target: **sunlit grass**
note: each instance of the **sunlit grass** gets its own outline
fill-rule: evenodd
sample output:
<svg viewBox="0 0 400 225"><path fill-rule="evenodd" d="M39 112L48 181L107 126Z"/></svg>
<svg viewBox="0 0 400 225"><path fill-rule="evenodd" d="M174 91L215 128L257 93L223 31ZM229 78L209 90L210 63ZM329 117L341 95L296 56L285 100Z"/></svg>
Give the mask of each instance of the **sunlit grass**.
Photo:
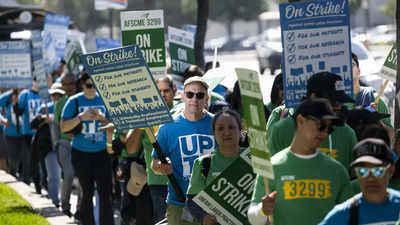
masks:
<svg viewBox="0 0 400 225"><path fill-rule="evenodd" d="M11 188L4 184L0 183L0 224L3 225L49 225L48 221L40 215L34 212L29 204Z"/></svg>

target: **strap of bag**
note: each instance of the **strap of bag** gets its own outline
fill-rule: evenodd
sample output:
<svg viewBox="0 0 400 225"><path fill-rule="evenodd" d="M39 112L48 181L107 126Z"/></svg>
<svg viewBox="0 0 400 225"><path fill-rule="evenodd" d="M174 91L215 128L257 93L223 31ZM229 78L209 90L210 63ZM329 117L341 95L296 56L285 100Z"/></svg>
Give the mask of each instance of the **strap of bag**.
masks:
<svg viewBox="0 0 400 225"><path fill-rule="evenodd" d="M202 164L202 172L203 176L207 179L210 168L211 160L211 156L212 155L208 154L204 156L203 157L203 158L201 162Z"/></svg>
<svg viewBox="0 0 400 225"><path fill-rule="evenodd" d="M359 206L359 194L351 199L350 206L350 216L349 225L358 225L359 221L358 222Z"/></svg>

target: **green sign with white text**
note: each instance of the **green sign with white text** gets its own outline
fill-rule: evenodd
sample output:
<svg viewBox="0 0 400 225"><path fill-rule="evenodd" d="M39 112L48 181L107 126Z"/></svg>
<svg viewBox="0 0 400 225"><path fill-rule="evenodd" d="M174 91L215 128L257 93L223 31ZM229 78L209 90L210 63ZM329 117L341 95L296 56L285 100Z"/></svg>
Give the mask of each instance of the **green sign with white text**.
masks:
<svg viewBox="0 0 400 225"><path fill-rule="evenodd" d="M238 68L235 69L239 82L241 93L241 99L245 122L247 127L252 157L252 161L253 171L261 176L273 179L274 177L272 166L270 159L270 154L267 143L266 123L262 95L259 82L258 72L247 69Z"/></svg>
<svg viewBox="0 0 400 225"><path fill-rule="evenodd" d="M171 27L168 27L169 50L171 59L171 67L172 73L178 75L182 75L189 66L195 64L194 47L194 43L195 39L194 34L195 33L187 31Z"/></svg>
<svg viewBox="0 0 400 225"><path fill-rule="evenodd" d="M381 73L389 78L394 82L396 82L397 61L397 55L396 44L395 42L387 57L381 70Z"/></svg>
<svg viewBox="0 0 400 225"><path fill-rule="evenodd" d="M164 25L163 10L147 10L145 11L133 11L121 12L121 20L122 42L122 46L133 45L138 45L141 49L144 57L154 77L157 78L166 74L166 58L164 34Z"/></svg>
<svg viewBox="0 0 400 225"><path fill-rule="evenodd" d="M254 186L256 174L253 173L251 165L250 150L248 149L241 153L239 158L237 159L227 168L209 185L202 191L193 198L193 201L209 214L215 216L219 224L224 225L250 225L250 224L247 218L247 211L249 207Z"/></svg>

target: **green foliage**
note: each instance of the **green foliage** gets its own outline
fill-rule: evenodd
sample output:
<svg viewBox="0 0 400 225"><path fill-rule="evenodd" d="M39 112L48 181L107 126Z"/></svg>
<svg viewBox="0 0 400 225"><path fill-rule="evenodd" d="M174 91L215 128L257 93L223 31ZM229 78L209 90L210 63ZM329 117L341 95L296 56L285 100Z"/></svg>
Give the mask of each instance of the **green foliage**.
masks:
<svg viewBox="0 0 400 225"><path fill-rule="evenodd" d="M382 6L381 7L381 12L385 15L391 18L395 19L396 11L396 4L395 0L387 0L385 4Z"/></svg>
<svg viewBox="0 0 400 225"><path fill-rule="evenodd" d="M29 204L19 196L16 192L6 185L0 183L0 224L24 225L26 224L33 225L49 225L48 221L44 218L38 214L34 212Z"/></svg>

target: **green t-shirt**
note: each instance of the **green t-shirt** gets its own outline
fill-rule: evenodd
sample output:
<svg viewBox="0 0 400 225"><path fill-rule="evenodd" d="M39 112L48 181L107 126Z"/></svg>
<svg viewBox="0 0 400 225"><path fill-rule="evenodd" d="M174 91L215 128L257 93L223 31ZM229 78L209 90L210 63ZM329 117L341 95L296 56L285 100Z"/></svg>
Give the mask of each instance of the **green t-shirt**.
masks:
<svg viewBox="0 0 400 225"><path fill-rule="evenodd" d="M200 157L194 161L191 177L188 189L186 194L197 194L201 191L205 189L209 184L238 158L239 154L234 157L224 157L219 151L217 147L211 154L211 159L210 166L207 178L203 175L202 170L202 163L205 156ZM240 149L241 153L244 149Z"/></svg>
<svg viewBox="0 0 400 225"><path fill-rule="evenodd" d="M141 137L141 141L144 151L144 156L146 164L147 180L148 185L167 185L168 181L168 177L165 175L159 175L155 174L153 170L151 168L152 157L151 156L153 148L153 147L150 140L148 136L144 130L142 130Z"/></svg>
<svg viewBox="0 0 400 225"><path fill-rule="evenodd" d="M118 160L120 161L125 158L133 158L138 156L141 151L140 149L136 152L131 154L127 152L126 148L124 147L121 152L122 153L118 156ZM123 133L119 131L115 130L113 136L112 140L113 139L114 141L117 137L118 139L120 135L123 135ZM139 147L142 148L142 146Z"/></svg>
<svg viewBox="0 0 400 225"><path fill-rule="evenodd" d="M357 141L356 135L352 128L351 128L346 124L343 126L336 126L334 131L331 135L327 137L318 149L323 152L340 162L346 169L350 169L350 165L352 161L352 150ZM292 117L288 117L277 122L270 127L271 132L268 138L268 145L272 156L277 153L283 149L287 148L291 143L295 133L295 122ZM330 138L331 140L331 146L330 143Z"/></svg>
<svg viewBox="0 0 400 225"><path fill-rule="evenodd" d="M392 178L389 182L389 183L388 187L395 190L399 191L400 189L400 178L396 178L394 179ZM361 191L360 185L358 179L356 179L351 182L352 192L353 190L353 195L360 193Z"/></svg>
<svg viewBox="0 0 400 225"><path fill-rule="evenodd" d="M273 124L281 120L280 117L284 110L287 110L287 117L294 114L295 110L296 109L290 108L286 108L285 105L280 105L282 106L278 106L272 110L267 122L266 128L267 130L267 135L270 136L271 130L272 129L270 129Z"/></svg>
<svg viewBox="0 0 400 225"><path fill-rule="evenodd" d="M341 164L334 160L319 152L314 157L306 159L297 156L291 152L289 148L287 148L274 155L271 159L275 176L275 180L269 180L269 188L270 192L277 191L274 213L274 225L313 225L318 224L331 209L337 204L342 202L351 197L351 188L349 178L345 168ZM258 175L256 181L251 202L259 203L265 194L264 177Z"/></svg>
<svg viewBox="0 0 400 225"><path fill-rule="evenodd" d="M54 121L58 124L60 124L61 113L62 113L63 108L67 101L69 97L66 95L64 95L61 99L56 102L54 106ZM71 140L71 138L66 134L61 132L61 137L62 139Z"/></svg>

